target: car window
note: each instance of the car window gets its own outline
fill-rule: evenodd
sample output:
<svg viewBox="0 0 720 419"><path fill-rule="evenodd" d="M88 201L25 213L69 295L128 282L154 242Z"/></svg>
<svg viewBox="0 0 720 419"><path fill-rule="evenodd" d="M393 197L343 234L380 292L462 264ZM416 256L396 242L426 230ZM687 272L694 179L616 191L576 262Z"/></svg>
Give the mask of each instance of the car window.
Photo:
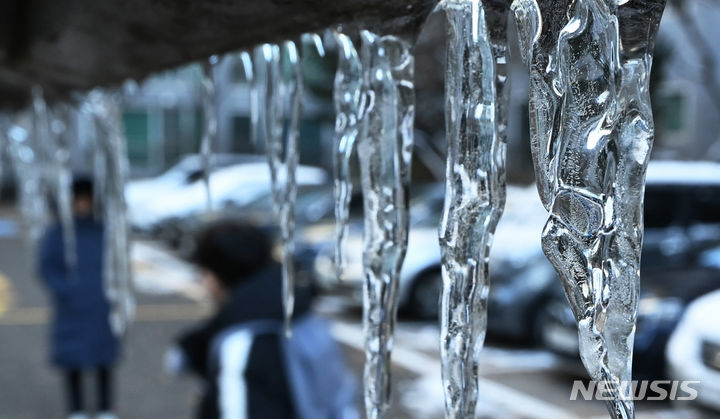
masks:
<svg viewBox="0 0 720 419"><path fill-rule="evenodd" d="M202 169L195 169L197 170L192 170L187 173L185 180L185 184L187 184L188 185L200 180L203 179L204 174L204 170Z"/></svg>
<svg viewBox="0 0 720 419"><path fill-rule="evenodd" d="M711 186L700 186L692 188L690 196L692 201L689 212L691 223L720 223L720 186L709 185Z"/></svg>
<svg viewBox="0 0 720 419"><path fill-rule="evenodd" d="M648 185L645 194L645 228L663 228L671 226L684 226L703 223L720 224L720 186L712 185Z"/></svg>
<svg viewBox="0 0 720 419"><path fill-rule="evenodd" d="M674 224L679 224L679 218L682 206L682 199L678 201L678 191L674 188L670 186L664 187L660 185L648 185L645 192L645 204L644 219L646 228L660 228L667 227Z"/></svg>

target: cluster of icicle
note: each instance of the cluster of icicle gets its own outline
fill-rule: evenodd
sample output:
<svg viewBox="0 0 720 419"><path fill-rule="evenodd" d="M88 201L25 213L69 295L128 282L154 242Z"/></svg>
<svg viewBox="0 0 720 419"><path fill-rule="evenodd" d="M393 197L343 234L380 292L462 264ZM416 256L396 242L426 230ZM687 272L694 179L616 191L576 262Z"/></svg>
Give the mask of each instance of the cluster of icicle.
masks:
<svg viewBox="0 0 720 419"><path fill-rule="evenodd" d="M334 99L337 112L334 159L338 249L337 254L338 276L343 272L342 249L347 232L350 198L352 193L351 160L356 152L359 157L366 217L364 261L366 278L364 319L366 339L365 393L368 417L379 418L389 405L390 378L389 373L390 354L397 308L397 284L407 245L408 227L408 195L413 138L414 110L414 60L409 39L393 35L380 35L363 29L358 35L363 41L360 53L349 35L337 30L328 32L328 39L338 46L339 66L335 81ZM293 252L294 248L294 203L297 192L295 174L299 158L298 149L299 127L302 108L303 78L300 54L295 42L287 41L279 45L271 44L258 45L251 53L243 52L238 56L250 86L251 122L250 137L253 144L264 143L271 174L273 200L279 222L283 247L283 296L286 330L289 334L294 302ZM314 44L320 55L324 56L323 38L315 34L305 34L303 40ZM203 153L209 152L209 147L203 147Z"/></svg>
<svg viewBox="0 0 720 419"><path fill-rule="evenodd" d="M488 281L487 263L492 236L504 206L505 114L507 93L505 71L506 48L505 27L509 8L498 5L485 7L478 1L455 1L444 3L449 23L447 87L447 127L448 133L447 198L440 234L443 257L442 349L444 382L448 417L473 417L477 395L477 357L484 337ZM409 38L395 35L381 35L365 30L360 33L362 48L359 55L348 35L337 31L339 62L334 95L337 113L335 143L335 174L337 226L336 261L339 276L343 271L343 245L347 230L348 207L352 188L350 180L350 160L355 147L359 158L365 212L364 237L364 324L366 361L364 377L366 415L370 418L384 417L390 401L390 359L397 308L397 289L401 269L407 247L409 212L408 203L414 120L414 59Z"/></svg>
<svg viewBox="0 0 720 419"><path fill-rule="evenodd" d="M414 118L414 59L410 52L411 42L395 35L382 36L369 31L361 31L362 49L359 54L349 35L335 31L330 34L339 51L339 69L335 82L335 102L337 113L335 151L337 238L342 243L346 234L352 184L350 170L352 158L356 150L359 157L366 214L364 263L366 276L364 321L366 338L365 394L368 417L380 417L389 404L390 377L389 372L390 355L397 307L397 285L407 243L408 227L408 194ZM303 85L300 54L294 42L288 41L280 45L266 44L256 47L252 53L241 53L240 58L251 86L251 140L257 145L263 138L271 173L273 199L279 220L283 250L283 299L288 333L294 305L293 253L294 217L294 202L297 192L295 173L298 163L298 143ZM306 35L316 46L321 56L325 54L322 39L317 35ZM338 271L342 271L341 244L338 249Z"/></svg>
<svg viewBox="0 0 720 419"><path fill-rule="evenodd" d="M561 277L579 325L581 358L593 379L608 383L614 397L608 404L613 418L634 417L629 385L633 337L638 299L644 178L653 137L653 124L648 91L654 41L665 0L515 0L510 7L510 0L445 0L440 4L447 18L448 44L446 91L446 123L448 147L445 206L439 232L442 260L441 343L443 384L447 418L473 418L477 401L478 361L486 332L490 246L505 203L505 161L508 84L507 77L507 23L511 9L518 25L522 56L531 73L531 144L541 200L551 214L542 237L543 249ZM398 282L407 247L409 222L408 203L414 127L414 62L412 37L364 30L349 35L340 29L330 32L339 57L334 96L337 111L334 148L337 275L343 275L343 256L352 190L351 161L358 154L364 205L364 324L365 342L364 399L368 419L384 417L390 401L390 362L398 299ZM286 331L289 335L294 303L294 204L297 193L295 174L299 159L298 143L303 91L302 57L294 40L278 44L264 44L238 55L250 84L251 140L257 146L263 140L271 174L273 200L280 227L283 250L283 296ZM69 190L69 145L73 108L48 109L40 91L35 91L31 116L20 114L4 123L8 151L17 174L21 205L33 239L37 239L47 221L49 193L58 202L67 248L74 250ZM112 325L121 332L132 311L127 227L123 189L128 169L117 97L95 90L84 99L79 113L95 120L95 179L107 227L106 282L114 306ZM209 209L211 157L218 127L214 73L218 58L211 57L204 67L202 86L205 128L202 144ZM324 56L322 37L312 34L302 37L313 42ZM70 267L77 256L70 250L66 256ZM361 42L359 52L352 38Z"/></svg>
<svg viewBox="0 0 720 419"><path fill-rule="evenodd" d="M303 79L301 53L295 41L288 40L280 44L261 44L251 52L240 52L234 56L242 66L246 80L250 86L250 140L257 147L263 142L267 157L270 173L273 204L280 228L280 237L282 245L282 257L283 299L286 335L290 337L292 316L294 309L294 292L295 286L294 259L295 201L297 193L296 174L299 158L298 143L303 94ZM220 60L216 55L204 62L201 95L205 118L205 127L200 149L204 164L204 178L207 193L208 209L211 209L212 200L210 187L211 159L218 127L215 68ZM317 34L307 34L302 37L315 43L320 54L324 54L322 42Z"/></svg>
<svg viewBox="0 0 720 419"><path fill-rule="evenodd" d="M613 397L607 404L613 418L632 418L634 414L631 384L632 348L638 304L644 182L654 132L649 92L649 80L654 41L666 0L619 1L615 0L516 0L512 6L518 25L523 59L531 71L531 126L532 148L540 197L550 215L542 236L543 250L559 274L578 323L581 358L592 379L606 384Z"/></svg>
<svg viewBox="0 0 720 419"><path fill-rule="evenodd" d="M519 27L522 54L531 74L531 139L540 195L551 216L542 237L543 249L561 277L579 324L581 357L592 378L610 385L614 398L607 404L614 419L634 417L629 385L639 282L644 177L654 133L648 90L654 40L664 6L664 0L621 2L614 0L517 0L511 5L505 0L445 0L441 4L448 21L448 56L446 76L446 116L448 151L445 207L440 229L443 277L441 346L447 418L473 418L477 400L478 362L487 324L488 264L492 236L504 208L507 83L507 20L512 9ZM358 150L365 207L365 282L364 319L366 343L365 402L368 417L381 417L388 406L390 356L395 315L397 281L407 245L407 194L412 143L413 87L411 46L406 39L362 31L362 50L359 56L347 34L335 33L339 48L339 64L334 94L337 111L335 153L337 236L336 262L339 276L344 272L343 249L351 187L348 163L355 146Z"/></svg>
<svg viewBox="0 0 720 419"><path fill-rule="evenodd" d="M135 304L132 290L130 254L130 231L127 219L127 207L125 199L125 187L129 174L128 157L123 125L119 94L95 90L88 94L81 110L93 119L95 131L94 163L95 167L94 174L95 195L105 198L97 202L102 205L103 220L105 225L105 258L104 263L105 289L111 304L111 325L117 334L125 333L129 321L134 315Z"/></svg>
<svg viewBox="0 0 720 419"><path fill-rule="evenodd" d="M19 204L30 246L34 249L52 220L51 209L54 208L63 233L66 266L69 280L73 280L78 255L76 246L71 187L72 182L71 145L75 143L87 144L94 158L93 172L96 201L100 210L96 215L103 220L105 227L104 281L105 289L112 306L110 322L116 334L123 334L134 310L129 254L129 231L127 222L124 191L128 173L127 155L118 98L112 94L96 89L74 104L58 102L48 107L41 88L33 88L30 110L3 117L0 137L5 144L3 148L14 170ZM80 138L77 121L84 118L93 122L94 132L90 141Z"/></svg>
<svg viewBox="0 0 720 419"><path fill-rule="evenodd" d="M359 160L365 214L363 263L365 276L363 314L366 359L364 372L366 413L368 418L381 418L389 406L390 394L390 362L398 300L397 290L400 272L407 247L409 220L408 204L415 107L414 98L414 57L411 52L412 41L402 36L377 34L369 30L362 30L357 34L363 44L359 53L351 36L338 29L331 34L338 46L338 69L335 80L334 100L337 114L334 147L336 214L336 261L338 276L342 275L344 267L343 249L346 236L352 190L351 161L356 152Z"/></svg>

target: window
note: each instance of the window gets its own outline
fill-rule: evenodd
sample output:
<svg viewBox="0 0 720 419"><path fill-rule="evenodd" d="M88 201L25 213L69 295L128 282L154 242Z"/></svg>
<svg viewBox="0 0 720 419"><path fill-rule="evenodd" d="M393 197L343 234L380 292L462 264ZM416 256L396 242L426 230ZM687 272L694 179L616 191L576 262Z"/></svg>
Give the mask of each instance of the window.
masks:
<svg viewBox="0 0 720 419"><path fill-rule="evenodd" d="M127 142L127 146L128 156L131 166L146 166L149 162L149 119L148 112L144 110L126 110L123 115L123 120Z"/></svg>

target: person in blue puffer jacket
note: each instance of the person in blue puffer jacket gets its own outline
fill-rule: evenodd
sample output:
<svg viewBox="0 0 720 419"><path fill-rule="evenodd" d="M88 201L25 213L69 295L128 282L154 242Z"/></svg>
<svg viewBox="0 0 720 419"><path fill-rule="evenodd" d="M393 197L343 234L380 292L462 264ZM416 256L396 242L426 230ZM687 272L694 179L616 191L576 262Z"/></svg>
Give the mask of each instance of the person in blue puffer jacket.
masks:
<svg viewBox="0 0 720 419"><path fill-rule="evenodd" d="M112 412L112 370L119 357L119 345L117 337L113 333L109 322L110 304L105 294L103 279L104 227L95 218L93 212L93 183L86 179L78 179L73 182L73 204L76 246L76 264L68 266L65 250L62 226L57 222L47 230L38 250L38 274L48 291L52 304L53 314L50 332L51 362L61 370L64 376L69 417L73 419L86 418L82 381L86 372L91 371L96 374L98 400L96 408L100 413L98 418L115 418Z"/></svg>

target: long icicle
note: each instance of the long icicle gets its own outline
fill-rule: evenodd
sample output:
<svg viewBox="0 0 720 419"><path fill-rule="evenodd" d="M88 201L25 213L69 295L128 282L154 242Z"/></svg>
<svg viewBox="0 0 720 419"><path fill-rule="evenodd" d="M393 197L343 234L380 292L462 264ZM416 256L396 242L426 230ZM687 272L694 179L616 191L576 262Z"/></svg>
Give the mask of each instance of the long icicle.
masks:
<svg viewBox="0 0 720 419"><path fill-rule="evenodd" d="M94 119L97 145L105 164L104 174L100 179L105 183L98 188L104 192L103 215L105 226L105 258L104 262L105 280L105 291L111 303L111 315L110 322L114 332L119 335L124 334L134 313L135 305L133 296L130 260L129 255L130 251L129 230L124 192L129 170L126 143L122 122L122 116L117 96L100 90L94 90L87 95L87 109Z"/></svg>
<svg viewBox="0 0 720 419"><path fill-rule="evenodd" d="M410 42L397 36L382 36L364 29L362 36L363 87L368 97L367 111L364 117L358 146L364 201L365 221L363 263L365 276L363 317L365 338L365 406L368 419L381 418L389 406L390 396L390 361L397 310L398 296L397 291L399 276L407 248L409 219L408 206L415 106L414 83L414 60Z"/></svg>
<svg viewBox="0 0 720 419"><path fill-rule="evenodd" d="M326 50L325 46L323 42L323 38L320 34L314 33L306 33L301 35L301 39L303 43L312 43L319 57L324 58L326 55Z"/></svg>
<svg viewBox="0 0 720 419"><path fill-rule="evenodd" d="M299 158L298 144L300 119L302 111L303 81L301 62L296 44L292 41L285 41L282 46L266 44L261 47L265 79L263 121L266 142L265 146L271 175L273 202L280 226L283 249L283 298L286 336L290 337L292 316L294 309L294 296L295 282L294 259L295 203L297 193L296 174Z"/></svg>
<svg viewBox="0 0 720 419"><path fill-rule="evenodd" d="M259 113L261 105L259 95L259 81L260 75L257 70L250 53L244 51L240 53L240 58L243 68L246 81L249 85L250 93L250 141L253 147L258 147L259 125Z"/></svg>
<svg viewBox="0 0 720 419"><path fill-rule="evenodd" d="M336 232L335 262L338 277L342 277L345 266L344 254L345 242L348 232L349 210L352 193L352 182L350 170L351 160L360 131L360 122L364 96L362 86L363 79L362 66L358 53L350 37L337 31L335 35L339 49L338 69L336 74L334 86L334 101L336 113L335 132L333 153L334 157L334 181Z"/></svg>
<svg viewBox="0 0 720 419"><path fill-rule="evenodd" d="M203 73L201 81L201 94L204 116L204 130L201 142L201 153L203 165L203 180L205 185L206 197L206 208L209 212L213 208L210 178L212 167L212 157L213 149L217 142L218 126L216 84L215 70L219 60L218 56L213 55L204 62L202 67Z"/></svg>
<svg viewBox="0 0 720 419"><path fill-rule="evenodd" d="M52 191L63 233L65 260L70 272L74 273L77 259L75 227L72 203L72 184L71 151L72 119L75 115L69 105L60 102L52 108L50 115L50 126L52 153L53 177L49 180L52 184Z"/></svg>
<svg viewBox="0 0 720 419"><path fill-rule="evenodd" d="M36 212L34 221L39 224L30 226L31 236L37 241L50 220L49 211L48 193L51 167L48 167L51 160L52 149L50 135L50 120L49 111L44 97L42 88L39 86L34 86L31 91L32 99L32 135L28 144L33 152L33 160L34 170L38 172L32 177L36 177L36 183L34 192L35 196L31 198Z"/></svg>
<svg viewBox="0 0 720 419"><path fill-rule="evenodd" d="M39 155L32 143L32 115L20 113L6 121L7 149L11 164L14 170L17 191L19 195L18 202L27 234L26 238L30 247L34 248L40 238L47 220L47 204L43 188L42 164L39 160Z"/></svg>
<svg viewBox="0 0 720 419"><path fill-rule="evenodd" d="M280 220L281 232L284 246L283 257L283 294L285 317L285 330L286 336L290 337L292 315L294 310L295 296L294 292L295 288L294 256L295 252L294 236L295 232L295 204L297 193L296 173L299 162L299 150L298 145L301 113L302 115L303 83L302 63L295 42L286 41L283 45L285 59L290 70L286 80L286 92L288 104L288 125L285 135L285 158L286 182L283 192Z"/></svg>
<svg viewBox="0 0 720 419"><path fill-rule="evenodd" d="M631 380L632 353L640 283L639 272L643 230L642 225L644 182L654 132L649 92L649 78L654 41L666 0L643 0L618 3L614 0L516 0L512 5L520 31L521 52L531 75L531 126L532 148L540 196L550 215L542 236L543 250L560 276L578 324L580 356L592 379L603 384L611 396L606 403L613 418L633 418L634 414Z"/></svg>
<svg viewBox="0 0 720 419"><path fill-rule="evenodd" d="M441 338L442 372L447 418L474 418L478 394L477 381L479 354L483 346L487 325L487 303L489 287L489 256L495 229L504 209L506 192L505 167L507 105L506 60L507 56L506 27L509 9L506 1L446 0L444 6L448 24L448 47L446 81L446 117L448 148L445 205L440 231L442 258L443 290L441 314Z"/></svg>

